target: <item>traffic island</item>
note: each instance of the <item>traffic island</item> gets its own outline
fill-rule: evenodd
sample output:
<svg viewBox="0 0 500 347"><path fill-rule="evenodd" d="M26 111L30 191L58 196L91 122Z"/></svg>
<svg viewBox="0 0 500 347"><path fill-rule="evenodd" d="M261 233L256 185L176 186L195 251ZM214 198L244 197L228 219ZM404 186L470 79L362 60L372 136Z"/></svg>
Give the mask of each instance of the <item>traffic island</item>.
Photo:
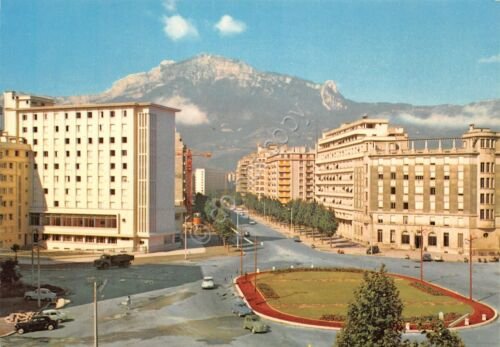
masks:
<svg viewBox="0 0 500 347"><path fill-rule="evenodd" d="M362 283L364 270L351 268L304 268L302 269L289 269L261 272L257 274L257 287L255 287L255 273L239 277L234 281L237 289L255 313L271 320L303 326L328 329L342 329L346 316L349 303L353 298L354 290ZM450 329L460 329L474 327L490 323L497 318L497 311L485 304L471 300L451 290L411 277L395 274L388 274L393 277L404 306L403 315L406 325L407 332L419 332L417 324L436 318L441 318Z"/></svg>

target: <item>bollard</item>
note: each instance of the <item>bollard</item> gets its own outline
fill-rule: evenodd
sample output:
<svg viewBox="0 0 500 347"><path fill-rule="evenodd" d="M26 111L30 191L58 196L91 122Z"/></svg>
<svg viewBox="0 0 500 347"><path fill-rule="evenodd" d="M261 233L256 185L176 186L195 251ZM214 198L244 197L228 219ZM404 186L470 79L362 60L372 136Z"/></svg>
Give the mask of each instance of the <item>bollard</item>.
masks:
<svg viewBox="0 0 500 347"><path fill-rule="evenodd" d="M465 318L464 323L465 326L469 326L469 318Z"/></svg>
<svg viewBox="0 0 500 347"><path fill-rule="evenodd" d="M289 267L292 269L294 269L294 266L292 265Z"/></svg>
<svg viewBox="0 0 500 347"><path fill-rule="evenodd" d="M260 273L260 269L258 267L257 269L257 273Z"/></svg>
<svg viewBox="0 0 500 347"><path fill-rule="evenodd" d="M486 321L487 319L487 318L486 314L482 314L482 321Z"/></svg>
<svg viewBox="0 0 500 347"><path fill-rule="evenodd" d="M311 264L311 268L314 268L314 266L315 265Z"/></svg>
<svg viewBox="0 0 500 347"><path fill-rule="evenodd" d="M410 324L408 321L405 325L405 330L408 331L410 330Z"/></svg>
<svg viewBox="0 0 500 347"><path fill-rule="evenodd" d="M276 269L274 265L272 268L272 271L276 271L274 270Z"/></svg>
<svg viewBox="0 0 500 347"><path fill-rule="evenodd" d="M438 316L439 318L439 320L444 320L444 316L443 312L439 312Z"/></svg>

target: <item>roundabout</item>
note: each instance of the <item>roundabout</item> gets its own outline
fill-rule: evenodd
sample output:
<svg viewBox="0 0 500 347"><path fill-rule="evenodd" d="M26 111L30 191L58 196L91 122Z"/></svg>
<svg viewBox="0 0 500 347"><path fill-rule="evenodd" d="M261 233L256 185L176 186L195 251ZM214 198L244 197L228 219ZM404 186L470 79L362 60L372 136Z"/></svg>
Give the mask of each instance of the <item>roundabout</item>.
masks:
<svg viewBox="0 0 500 347"><path fill-rule="evenodd" d="M341 329L345 320L349 303L353 299L355 290L363 282L363 270L352 268L303 268L301 269L286 269L257 273L257 287L255 287L255 273L239 277L235 281L236 288L256 313L272 320L303 326L331 329ZM448 289L410 277L396 274L388 274L393 278L403 304L403 319L406 324L407 332L417 331L418 322L440 317L444 320L446 326L453 329L466 328L487 324L497 319L497 312L485 304L471 300Z"/></svg>

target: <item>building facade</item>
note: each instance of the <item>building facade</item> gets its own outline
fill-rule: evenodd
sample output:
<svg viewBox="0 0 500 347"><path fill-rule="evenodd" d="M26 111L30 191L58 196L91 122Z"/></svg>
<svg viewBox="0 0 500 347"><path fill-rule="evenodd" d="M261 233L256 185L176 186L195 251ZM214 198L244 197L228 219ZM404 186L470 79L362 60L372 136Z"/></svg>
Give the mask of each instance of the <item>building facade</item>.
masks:
<svg viewBox="0 0 500 347"><path fill-rule="evenodd" d="M24 139L17 137L9 136L4 132L0 134L0 248L9 248L16 244L22 247L30 245L32 241L28 223L29 219L30 196L31 182L31 167L30 163L31 149Z"/></svg>
<svg viewBox="0 0 500 347"><path fill-rule="evenodd" d="M284 204L291 200L298 199L310 202L314 200L314 171L315 153L304 147L289 147L283 146L270 153L266 160L266 177L265 196L278 200Z"/></svg>
<svg viewBox="0 0 500 347"><path fill-rule="evenodd" d="M471 236L474 240L473 249L477 252L491 252L500 249L499 227L500 207L495 198L500 192L498 185L499 173L500 133L485 129L476 128L472 125L462 137L449 139L410 140L402 128L390 128L387 119L363 119L326 132L317 143L315 193L317 201L334 210L339 222L338 234L363 244L377 244L382 247L402 249L414 249L423 247L429 251L457 253L464 253L470 247L467 241Z"/></svg>
<svg viewBox="0 0 500 347"><path fill-rule="evenodd" d="M205 195L221 192L226 190L228 185L227 178L227 172L220 170L208 168L196 168L194 174L194 178L195 194L198 193Z"/></svg>
<svg viewBox="0 0 500 347"><path fill-rule="evenodd" d="M244 196L248 191L248 166L253 159L254 155L253 153L243 157L238 161L236 171L236 192L240 193Z"/></svg>
<svg viewBox="0 0 500 347"><path fill-rule="evenodd" d="M139 250L151 252L175 247L174 199L175 151L175 109L150 103L127 103L59 105L50 99L27 95L20 95L15 92L5 92L4 97L5 130L11 135L25 138L33 151L33 178L30 217L31 232L40 232L48 249L75 250Z"/></svg>

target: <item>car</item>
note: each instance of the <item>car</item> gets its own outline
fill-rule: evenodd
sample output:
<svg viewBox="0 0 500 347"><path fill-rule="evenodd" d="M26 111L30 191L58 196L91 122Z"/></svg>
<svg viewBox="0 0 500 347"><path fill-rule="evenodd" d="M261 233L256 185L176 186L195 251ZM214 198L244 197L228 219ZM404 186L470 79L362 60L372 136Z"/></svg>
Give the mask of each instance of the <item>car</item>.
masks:
<svg viewBox="0 0 500 347"><path fill-rule="evenodd" d="M378 246L379 245L376 245L368 247L367 251L366 249L366 254L376 254L380 253L380 250Z"/></svg>
<svg viewBox="0 0 500 347"><path fill-rule="evenodd" d="M245 236L243 237L250 237L251 235L249 231L245 231L243 235Z"/></svg>
<svg viewBox="0 0 500 347"><path fill-rule="evenodd" d="M434 256L433 260L436 262L443 262L444 260L442 256L443 255L438 255Z"/></svg>
<svg viewBox="0 0 500 347"><path fill-rule="evenodd" d="M253 333L264 333L268 331L268 326L264 323L261 320L259 316L253 314L245 316L243 324L244 329L248 329Z"/></svg>
<svg viewBox="0 0 500 347"><path fill-rule="evenodd" d="M422 257L422 261L431 261L433 260L431 254L429 253L423 253Z"/></svg>
<svg viewBox="0 0 500 347"><path fill-rule="evenodd" d="M40 300L53 302L55 301L57 297L56 293L51 292L49 289L43 288L38 289L40 290L36 289L32 291L28 291L24 293L24 299L27 300L37 300L39 295L40 299Z"/></svg>
<svg viewBox="0 0 500 347"><path fill-rule="evenodd" d="M240 317L243 317L252 314L253 312L246 304L246 303L240 300L234 302L232 308L232 313L236 314Z"/></svg>
<svg viewBox="0 0 500 347"><path fill-rule="evenodd" d="M293 239L294 242L301 242L301 240L299 236L294 236Z"/></svg>
<svg viewBox="0 0 500 347"><path fill-rule="evenodd" d="M257 223L253 220L250 220L249 223L250 225L254 225Z"/></svg>
<svg viewBox="0 0 500 347"><path fill-rule="evenodd" d="M53 320L59 322L67 321L69 319L66 313L62 311L55 309L45 309L47 310L43 310L36 316L47 316L51 318Z"/></svg>
<svg viewBox="0 0 500 347"><path fill-rule="evenodd" d="M202 289L213 289L215 288L215 284L213 278L214 277L207 276L205 278L204 276L201 286Z"/></svg>
<svg viewBox="0 0 500 347"><path fill-rule="evenodd" d="M53 320L47 316L34 316L31 320L24 322L19 322L15 325L15 329L19 334L23 334L29 331L48 330L52 330L58 328L58 322Z"/></svg>

